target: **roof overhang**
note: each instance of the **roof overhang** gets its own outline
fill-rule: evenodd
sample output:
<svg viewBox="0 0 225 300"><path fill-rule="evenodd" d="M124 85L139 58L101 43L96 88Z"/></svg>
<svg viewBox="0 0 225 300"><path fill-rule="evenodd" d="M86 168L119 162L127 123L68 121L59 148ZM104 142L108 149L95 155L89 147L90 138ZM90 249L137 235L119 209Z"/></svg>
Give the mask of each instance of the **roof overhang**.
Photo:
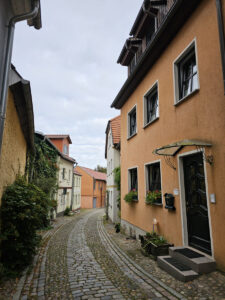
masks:
<svg viewBox="0 0 225 300"><path fill-rule="evenodd" d="M15 104L19 118L22 130L27 143L28 147L32 153L34 150L34 120L33 107L31 90L29 81L22 79L16 83L11 85L10 89L12 92Z"/></svg>
<svg viewBox="0 0 225 300"><path fill-rule="evenodd" d="M167 4L167 0L144 0L144 1L140 10L131 29L130 34L132 36L138 37L142 37L143 35L143 28L145 28L149 22L150 17L151 18L155 18L157 16L158 12L158 7Z"/></svg>
<svg viewBox="0 0 225 300"><path fill-rule="evenodd" d="M165 156L175 156L182 148L186 146L205 147L211 147L212 145L212 144L207 142L196 140L190 140L186 139L186 140L179 141L174 143L163 146L154 150L153 153L153 154Z"/></svg>
<svg viewBox="0 0 225 300"><path fill-rule="evenodd" d="M35 4L35 0L10 0L11 2L12 10L14 15L18 15L28 13L34 8ZM39 2L39 9L38 13L36 17L32 19L29 19L27 22L29 26L33 26L35 29L39 29L42 27L41 12L41 7L40 0L36 0Z"/></svg>
<svg viewBox="0 0 225 300"><path fill-rule="evenodd" d="M138 38L128 38L125 43L117 61L117 63L119 63L124 66L128 66L133 58L138 49L142 42L142 40Z"/></svg>
<svg viewBox="0 0 225 300"><path fill-rule="evenodd" d="M140 59L133 71L127 79L114 100L111 106L116 108L120 110L130 96L147 73L161 55L171 41L178 32L194 10L200 4L202 0L197 1L195 0L176 0L174 3L167 16L161 24L156 33L143 54Z"/></svg>

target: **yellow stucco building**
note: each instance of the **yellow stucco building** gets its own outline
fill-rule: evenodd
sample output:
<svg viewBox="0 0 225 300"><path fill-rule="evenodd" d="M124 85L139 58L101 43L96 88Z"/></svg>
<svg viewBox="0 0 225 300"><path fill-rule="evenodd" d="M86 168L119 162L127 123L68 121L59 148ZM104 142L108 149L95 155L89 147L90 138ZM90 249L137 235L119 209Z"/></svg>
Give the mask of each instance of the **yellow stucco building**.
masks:
<svg viewBox="0 0 225 300"><path fill-rule="evenodd" d="M34 147L34 123L32 99L30 85L29 81L24 80L16 71L14 67L11 71L6 114L5 124L3 136L3 140L0 158L0 199L1 199L4 188L8 185L14 182L17 175L24 175L26 162L27 151L33 151Z"/></svg>

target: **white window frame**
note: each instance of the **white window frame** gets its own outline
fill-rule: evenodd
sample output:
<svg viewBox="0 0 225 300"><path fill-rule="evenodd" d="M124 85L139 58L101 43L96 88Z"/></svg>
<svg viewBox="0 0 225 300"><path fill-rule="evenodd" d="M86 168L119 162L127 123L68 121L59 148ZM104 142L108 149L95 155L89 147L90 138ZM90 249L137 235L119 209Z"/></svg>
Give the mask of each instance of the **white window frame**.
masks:
<svg viewBox="0 0 225 300"><path fill-rule="evenodd" d="M161 190L162 200L161 204L154 204L157 205L162 206L163 204L163 190L162 186L163 188L162 181L162 173L161 160L154 160L156 161L152 161L144 164L144 170L145 186L145 196L148 190L149 190L148 181L149 183L148 176L148 166L151 165L158 163L160 164L160 174L161 186Z"/></svg>
<svg viewBox="0 0 225 300"><path fill-rule="evenodd" d="M130 110L127 114L127 139L129 139L136 135L137 133L137 104L135 104ZM136 111L136 129L135 134L134 132L131 136L130 133L130 116L131 112L135 109Z"/></svg>
<svg viewBox="0 0 225 300"><path fill-rule="evenodd" d="M143 100L143 128L147 127L149 125L159 119L160 114L159 113L159 87L158 80L156 80L150 88L144 95ZM150 122L147 123L147 97L156 89L157 89L158 99L158 115L155 119L150 121Z"/></svg>
<svg viewBox="0 0 225 300"><path fill-rule="evenodd" d="M198 91L199 91L200 87L199 76L198 59L197 48L197 44L196 37L182 52L174 61L173 63L174 91L174 105L178 105L179 104L185 100ZM194 49L196 61L197 73L197 88L187 95L180 99L179 76L179 66L182 60L186 59L184 58Z"/></svg>

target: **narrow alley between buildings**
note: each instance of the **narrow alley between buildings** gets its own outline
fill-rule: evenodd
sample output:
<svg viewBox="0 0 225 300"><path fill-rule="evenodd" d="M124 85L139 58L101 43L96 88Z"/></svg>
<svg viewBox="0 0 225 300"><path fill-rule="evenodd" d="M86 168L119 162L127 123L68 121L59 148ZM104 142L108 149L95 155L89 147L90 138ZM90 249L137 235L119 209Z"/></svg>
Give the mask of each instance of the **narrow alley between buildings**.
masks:
<svg viewBox="0 0 225 300"><path fill-rule="evenodd" d="M176 280L157 267L156 262L142 255L138 248L138 241L132 240L122 234L116 234L112 224L104 223L103 218L104 213L103 209L95 209L91 210L86 210L72 217L60 217L53 229L44 234L42 245L37 256L35 257L32 270L30 270L20 279L13 300L38 299L135 299L224 299L225 295L225 277L217 271L207 275L204 275L193 281L188 283L183 283Z"/></svg>

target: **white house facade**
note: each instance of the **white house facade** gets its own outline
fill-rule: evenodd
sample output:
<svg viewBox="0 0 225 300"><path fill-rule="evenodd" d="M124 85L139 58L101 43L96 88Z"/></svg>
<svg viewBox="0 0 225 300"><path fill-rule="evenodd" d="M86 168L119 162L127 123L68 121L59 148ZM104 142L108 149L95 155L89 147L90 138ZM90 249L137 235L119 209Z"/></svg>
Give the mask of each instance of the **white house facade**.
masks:
<svg viewBox="0 0 225 300"><path fill-rule="evenodd" d="M59 166L58 179L58 183L57 204L57 215L59 215L63 214L63 213L67 207L71 208L72 202L72 194L73 182L73 178L74 160L64 155L63 156L59 156L58 166Z"/></svg>
<svg viewBox="0 0 225 300"><path fill-rule="evenodd" d="M108 123L106 130L106 138L105 153L105 157L107 160L107 186L108 208L108 214L111 221L115 223L120 220L119 212L118 201L119 192L116 185L113 171L115 168L120 166L120 115L115 118L111 119Z"/></svg>
<svg viewBox="0 0 225 300"><path fill-rule="evenodd" d="M81 205L81 186L82 176L78 171L74 170L73 175L74 176L73 181L73 195L72 206L72 210L76 210L76 211L80 209Z"/></svg>

